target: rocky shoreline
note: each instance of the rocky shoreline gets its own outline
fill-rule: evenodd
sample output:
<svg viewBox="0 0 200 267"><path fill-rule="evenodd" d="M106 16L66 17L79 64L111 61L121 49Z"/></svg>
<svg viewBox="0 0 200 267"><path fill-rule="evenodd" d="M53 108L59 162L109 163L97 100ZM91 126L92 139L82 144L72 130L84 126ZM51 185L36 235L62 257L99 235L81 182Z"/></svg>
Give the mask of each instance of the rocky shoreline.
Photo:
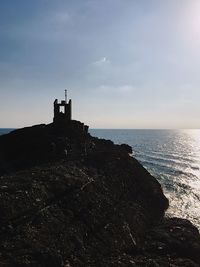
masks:
<svg viewBox="0 0 200 267"><path fill-rule="evenodd" d="M0 266L46 266L66 267L91 266L148 266L163 267L167 266L194 267L200 266L200 236L198 230L189 221L178 218L166 218L164 214L169 204L158 181L148 173L138 161L131 156L132 149L127 145L116 145L111 141L93 137L85 131L81 131L82 124L77 121L71 121L68 125L58 127L53 124L46 125L42 124L14 131L6 135L0 136L0 209L1 213L0 222Z"/></svg>

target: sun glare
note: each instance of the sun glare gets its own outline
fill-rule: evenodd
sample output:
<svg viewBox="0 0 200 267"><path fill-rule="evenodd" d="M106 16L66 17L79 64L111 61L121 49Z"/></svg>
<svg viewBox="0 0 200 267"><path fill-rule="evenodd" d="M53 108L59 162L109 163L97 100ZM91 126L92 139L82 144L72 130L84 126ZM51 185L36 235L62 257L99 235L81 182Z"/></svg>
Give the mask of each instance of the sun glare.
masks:
<svg viewBox="0 0 200 267"><path fill-rule="evenodd" d="M188 38L189 36L190 41L195 42L200 42L200 1L196 1L196 0L194 1L188 1L188 3L184 11L183 19L184 29L186 29L187 35Z"/></svg>

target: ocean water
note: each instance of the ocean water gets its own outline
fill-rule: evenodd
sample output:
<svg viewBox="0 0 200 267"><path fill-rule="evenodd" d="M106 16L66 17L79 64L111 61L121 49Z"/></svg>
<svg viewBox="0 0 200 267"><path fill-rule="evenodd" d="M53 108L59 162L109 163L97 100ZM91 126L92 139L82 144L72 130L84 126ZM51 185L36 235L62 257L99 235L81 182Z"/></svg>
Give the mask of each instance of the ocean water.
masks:
<svg viewBox="0 0 200 267"><path fill-rule="evenodd" d="M94 136L111 140L118 144L127 143L133 148L133 156L138 159L141 163L161 184L165 194L168 198L170 202L170 206L167 212L167 216L175 216L189 219L191 221L200 229L200 130L125 130L91 129L90 133ZM0 129L0 134L5 134L13 129Z"/></svg>
<svg viewBox="0 0 200 267"><path fill-rule="evenodd" d="M0 128L0 135L8 133L13 130L15 129L13 128Z"/></svg>
<svg viewBox="0 0 200 267"><path fill-rule="evenodd" d="M175 216L185 218L191 220L200 230L200 130L113 130L93 129L89 132L94 136L111 140L118 144L127 143L133 148L133 156L139 160L142 164L161 184L165 194L168 198L170 202L170 206L166 214L169 216Z"/></svg>

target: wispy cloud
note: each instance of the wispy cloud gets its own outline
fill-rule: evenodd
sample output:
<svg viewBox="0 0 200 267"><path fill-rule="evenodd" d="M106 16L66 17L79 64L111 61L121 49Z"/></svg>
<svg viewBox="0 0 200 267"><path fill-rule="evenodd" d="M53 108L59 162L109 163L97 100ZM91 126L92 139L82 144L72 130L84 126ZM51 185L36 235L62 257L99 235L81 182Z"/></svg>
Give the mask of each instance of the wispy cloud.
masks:
<svg viewBox="0 0 200 267"><path fill-rule="evenodd" d="M109 59L107 57L103 57L98 60L93 62L92 65L99 66L107 65L111 63Z"/></svg>
<svg viewBox="0 0 200 267"><path fill-rule="evenodd" d="M108 85L100 85L98 88L99 91L105 93L127 93L135 91L136 89L133 85L125 84L123 85L118 86Z"/></svg>
<svg viewBox="0 0 200 267"><path fill-rule="evenodd" d="M70 14L66 11L64 12L59 12L54 15L53 20L55 23L59 23L64 24L68 22L69 22L70 18L71 18Z"/></svg>

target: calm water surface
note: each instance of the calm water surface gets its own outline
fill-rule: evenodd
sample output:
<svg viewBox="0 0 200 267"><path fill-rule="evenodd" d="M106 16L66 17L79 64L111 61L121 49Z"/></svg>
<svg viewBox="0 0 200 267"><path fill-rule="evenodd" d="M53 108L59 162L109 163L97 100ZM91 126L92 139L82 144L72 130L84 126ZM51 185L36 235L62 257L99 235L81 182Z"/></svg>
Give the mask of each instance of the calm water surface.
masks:
<svg viewBox="0 0 200 267"><path fill-rule="evenodd" d="M96 130L90 130L91 134L100 138L110 139L119 144L126 143L133 147L134 155L153 176L155 176L162 185L165 195L170 199L170 207L167 212L168 215L181 217L189 219L200 229L200 130L107 130L100 129Z"/></svg>

